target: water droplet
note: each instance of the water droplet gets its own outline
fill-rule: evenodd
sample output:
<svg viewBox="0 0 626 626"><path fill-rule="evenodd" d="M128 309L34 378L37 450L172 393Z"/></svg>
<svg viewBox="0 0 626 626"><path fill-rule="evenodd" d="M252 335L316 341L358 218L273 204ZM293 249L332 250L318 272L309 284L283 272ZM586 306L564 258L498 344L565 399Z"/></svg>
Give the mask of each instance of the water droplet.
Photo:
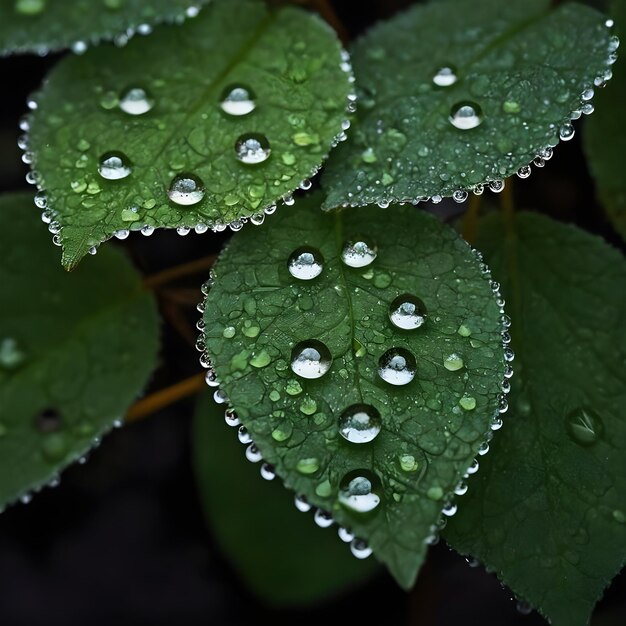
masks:
<svg viewBox="0 0 626 626"><path fill-rule="evenodd" d="M626 522L626 513L618 509L617 509L612 512L612 516L615 521L621 524L625 524Z"/></svg>
<svg viewBox="0 0 626 626"><path fill-rule="evenodd" d="M15 7L15 11L23 15L31 16L37 15L43 12L46 7L47 0L16 0Z"/></svg>
<svg viewBox="0 0 626 626"><path fill-rule="evenodd" d="M239 427L237 435L238 435L238 438L241 443L246 445L252 443L252 438L246 427L242 425L242 426Z"/></svg>
<svg viewBox="0 0 626 626"><path fill-rule="evenodd" d="M454 201L458 203L462 203L466 201L468 197L468 192L464 190L457 190L453 192L452 197Z"/></svg>
<svg viewBox="0 0 626 626"><path fill-rule="evenodd" d="M372 263L375 259L377 255L377 246L367 238L362 237L359 237L348 240L344 244L341 255L342 261L348 266L354 268L359 268L364 267Z"/></svg>
<svg viewBox="0 0 626 626"><path fill-rule="evenodd" d="M142 115L150 111L154 105L154 100L150 94L142 88L138 87L131 87L122 94L119 100L119 108L126 113L134 116Z"/></svg>
<svg viewBox="0 0 626 626"><path fill-rule="evenodd" d="M363 559L367 558L371 555L373 551L365 541L361 539L356 538L352 540L350 547L351 553L358 559Z"/></svg>
<svg viewBox="0 0 626 626"><path fill-rule="evenodd" d="M603 433L603 424L599 416L588 408L578 408L570 413L566 419L566 424L567 430L571 438L580 445L586 446L590 446L596 443L598 439Z"/></svg>
<svg viewBox="0 0 626 626"><path fill-rule="evenodd" d="M459 370L464 367L464 362L461 356L456 353L452 353L444 358L443 364L446 369L450 371L455 371Z"/></svg>
<svg viewBox="0 0 626 626"><path fill-rule="evenodd" d="M249 88L239 84L235 84L225 88L222 93L220 105L223 111L232 116L243 116L253 112L256 106L254 92Z"/></svg>
<svg viewBox="0 0 626 626"><path fill-rule="evenodd" d="M297 495L294 499L294 504L297 510L301 512L308 512L312 508L304 495Z"/></svg>
<svg viewBox="0 0 626 626"><path fill-rule="evenodd" d="M436 501L441 499L443 497L444 493L442 488L438 486L433 486L428 489L426 494L428 498Z"/></svg>
<svg viewBox="0 0 626 626"><path fill-rule="evenodd" d="M520 169L516 172L518 177L523 179L527 178L531 175L532 171L531 167L528 165L518 168Z"/></svg>
<svg viewBox="0 0 626 626"><path fill-rule="evenodd" d="M253 463L261 462L262 458L262 454L261 453L255 444L250 444L246 449L245 453L247 460Z"/></svg>
<svg viewBox="0 0 626 626"><path fill-rule="evenodd" d="M401 454L399 457L399 463L402 470L406 472L413 472L418 470L419 464L413 455L407 454Z"/></svg>
<svg viewBox="0 0 626 626"><path fill-rule="evenodd" d="M225 409L224 417L226 424L232 427L240 426L240 421L236 412L231 408Z"/></svg>
<svg viewBox="0 0 626 626"><path fill-rule="evenodd" d="M348 529L343 527L339 527L338 530L338 535L341 541L345 543L350 543L354 538L354 534Z"/></svg>
<svg viewBox="0 0 626 626"><path fill-rule="evenodd" d="M457 511L458 508L456 504L450 502L445 504L442 510L443 515L450 517L454 515Z"/></svg>
<svg viewBox="0 0 626 626"><path fill-rule="evenodd" d="M317 277L322 272L324 259L320 252L315 248L304 246L293 251L288 260L288 269L291 275L296 278L302 280L311 280Z"/></svg>
<svg viewBox="0 0 626 626"><path fill-rule="evenodd" d="M380 377L387 383L398 386L410 383L414 378L416 371L416 360L412 353L403 348L396 347L388 350L380 357L378 371Z"/></svg>
<svg viewBox="0 0 626 626"><path fill-rule="evenodd" d="M111 180L119 180L128 177L131 173L132 169L129 160L122 152L108 152L101 156L98 166L98 172L104 179Z"/></svg>
<svg viewBox="0 0 626 626"><path fill-rule="evenodd" d="M245 164L258 164L264 162L269 158L271 151L270 145L268 140L264 135L257 133L243 134L238 138L235 144L235 152L238 159Z"/></svg>
<svg viewBox="0 0 626 626"><path fill-rule="evenodd" d="M303 378L310 379L316 379L321 377L328 372L332 363L332 356L326 345L319 341L314 339L310 339L299 343L293 348L291 356L291 368L294 373Z"/></svg>
<svg viewBox="0 0 626 626"><path fill-rule="evenodd" d="M193 174L187 173L182 173L175 176L171 183L168 191L168 195L171 201L182 206L189 206L197 204L202 200L205 194L205 189L204 184L200 178Z"/></svg>
<svg viewBox="0 0 626 626"><path fill-rule="evenodd" d="M274 470L273 466L267 463L263 463L260 469L260 473L262 478L269 481L274 479L276 476L275 470Z"/></svg>
<svg viewBox="0 0 626 626"><path fill-rule="evenodd" d="M560 127L559 132L559 136L561 140L565 141L569 141L574 137L575 131L573 125L569 123L565 123Z"/></svg>
<svg viewBox="0 0 626 626"><path fill-rule="evenodd" d="M381 419L380 414L376 408L370 405L364 404L354 404L347 408L342 414L339 419L339 431L342 437L350 442L359 444L371 442L379 433L381 429Z"/></svg>
<svg viewBox="0 0 626 626"><path fill-rule="evenodd" d="M421 299L411 294L403 294L395 298L390 305L389 310L389 318L393 325L404 330L412 330L420 327L425 323L427 315L426 307Z"/></svg>
<svg viewBox="0 0 626 626"><path fill-rule="evenodd" d="M454 127L463 130L467 130L475 128L481 124L482 120L482 110L478 104L468 101L463 101L454 105L451 110L449 120Z"/></svg>
<svg viewBox="0 0 626 626"><path fill-rule="evenodd" d="M13 370L18 368L26 359L26 354L20 348L18 342L13 338L9 337L3 339L0 343L0 368L7 370Z"/></svg>
<svg viewBox="0 0 626 626"><path fill-rule="evenodd" d="M322 528L326 528L331 527L333 523L332 515L328 512L321 509L317 509L314 515L314 520L317 525Z"/></svg>
<svg viewBox="0 0 626 626"><path fill-rule="evenodd" d="M452 66L445 66L438 69L434 75L432 79L434 84L440 87L447 87L453 85L457 80L456 69Z"/></svg>
<svg viewBox="0 0 626 626"><path fill-rule="evenodd" d="M376 475L367 470L356 470L347 474L341 481L339 495L339 501L342 505L351 510L360 513L364 513L372 511L380 505L380 496L375 492L380 485L380 482Z"/></svg>
<svg viewBox="0 0 626 626"><path fill-rule="evenodd" d="M464 394L459 401L459 405L465 410L469 411L475 409L476 405L476 401L474 397Z"/></svg>

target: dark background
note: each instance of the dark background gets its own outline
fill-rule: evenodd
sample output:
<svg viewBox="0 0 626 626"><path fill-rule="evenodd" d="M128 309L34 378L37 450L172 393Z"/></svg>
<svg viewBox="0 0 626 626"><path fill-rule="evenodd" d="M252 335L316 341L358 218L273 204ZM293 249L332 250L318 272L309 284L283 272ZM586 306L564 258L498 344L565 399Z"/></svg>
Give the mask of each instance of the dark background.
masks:
<svg viewBox="0 0 626 626"><path fill-rule="evenodd" d="M12 506L0 518L0 626L32 626L128 624L233 625L237 624L316 625L335 618L359 625L374 624L436 626L461 623L488 625L546 624L538 615L519 613L511 593L481 567L472 568L443 544L433 548L413 593L403 593L385 573L375 578L371 583L318 605L297 610L277 610L266 606L242 586L224 555L220 554L202 516L191 466L189 434L194 402L190 399L107 436L102 447L93 452L87 464L67 469L58 488L45 490L28 505ZM581 122L574 141L558 146L555 157L542 171L534 168L532 178L514 185L516 207L539 209L559 219L572 221L620 245L598 207L580 146ZM0 191L26 189L25 172L16 143L19 134L18 119L25 111L25 101L59 57L20 57L0 60ZM218 251L228 235L181 236L158 231L151 238L133 235L123 244L144 274ZM167 322L163 327L162 360L149 389L159 389L200 371L196 351ZM350 34L354 36L376 20L389 15L409 2L358 2L334 2L334 6ZM593 624L599 626L626 623L626 576L618 576L597 609ZM196 292L206 276L200 274L183 284ZM184 312L192 326L198 316L192 305Z"/></svg>

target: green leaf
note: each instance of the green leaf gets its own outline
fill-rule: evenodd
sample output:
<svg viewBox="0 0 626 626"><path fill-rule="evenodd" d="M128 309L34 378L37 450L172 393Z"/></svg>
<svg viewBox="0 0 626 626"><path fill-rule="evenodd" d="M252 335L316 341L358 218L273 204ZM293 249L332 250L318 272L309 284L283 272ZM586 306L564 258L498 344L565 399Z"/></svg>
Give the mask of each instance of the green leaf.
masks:
<svg viewBox="0 0 626 626"><path fill-rule="evenodd" d="M549 0L518 2L450 0L423 5L419 4L368 31L353 47L353 62L360 97L357 118L349 141L332 154L322 182L328 192L325 208L405 201L410 202L452 195L462 202L470 189L480 194L486 182L496 191L502 188L502 179L518 172L523 178L531 172L528 166L538 155L545 161L559 141L574 136L570 118L580 117L581 108L589 112L594 79L606 71L612 45L603 16L589 7L568 3L551 10Z"/></svg>
<svg viewBox="0 0 626 626"><path fill-rule="evenodd" d="M278 606L309 604L323 600L367 579L377 570L374 563L355 560L335 536L316 527L311 518L298 512L294 506L293 499L277 480L267 484L259 478L259 467L246 462L242 447L234 433L226 427L222 418L224 412L206 395L200 402L194 419L193 436L193 452L195 469L206 518L223 552L230 560L247 586L265 601ZM264 467L264 474L271 477L270 468Z"/></svg>
<svg viewBox="0 0 626 626"><path fill-rule="evenodd" d="M411 587L442 512L452 514L454 492L477 452L490 434L490 426L498 410L500 386L505 369L499 306L477 257L453 230L427 213L395 206L393 223L378 208L330 215L319 211L320 194L303 199L294 211L284 211L266 227L242 232L233 239L214 269L214 284L205 302L205 365L212 359L221 386L216 399L227 396L266 461L274 466L286 485L356 534L355 552L363 554L365 540L403 586ZM377 370L391 348L401 351L384 373L397 384L384 382ZM372 494L341 493L347 507L339 503L340 487L360 477L348 487L372 487ZM304 348L315 348L321 357L319 367L304 358L291 362ZM399 324L419 326L403 331L390 323L391 304ZM354 512L354 508L374 507L371 512ZM418 297L417 308L411 309L410 297ZM349 419L347 412L359 408L356 417ZM345 252L352 267L339 260ZM318 275L309 281L296 277Z"/></svg>
<svg viewBox="0 0 626 626"><path fill-rule="evenodd" d="M200 8L208 0L198 0L191 6L189 0L5 0L0 5L0 56L15 53L35 53L42 55L58 50L71 47L78 53L84 52L88 44L96 44L103 40L115 40L118 45L122 45L136 32L147 35L153 25L163 22L174 22L179 23L187 17L195 16Z"/></svg>
<svg viewBox="0 0 626 626"><path fill-rule="evenodd" d="M615 66L613 79L606 90L598 94L596 104L603 114L593 116L585 126L584 144L592 174L597 185L599 195L609 218L617 231L626 239L626 184L624 180L623 156L626 151L626 133L624 129L624 104L626 100L626 64L622 62ZM615 17L617 33L621 35L626 27L626 2L619 0L613 3L611 14Z"/></svg>
<svg viewBox="0 0 626 626"><path fill-rule="evenodd" d="M29 149L40 186L46 189L54 220L60 224L64 266L72 268L89 249L115 234L124 238L131 229L151 233L154 227L177 228L181 234L208 229L240 228L242 217L262 222L264 209L271 213L277 200L290 194L318 168L342 127L350 86L349 64L342 61L340 44L331 29L316 16L289 6L271 12L260 2L233 0L208 7L198 18L179 28L159 28L150 38L133 40L124 49L97 48L80 57L67 58L54 69L38 97L38 107L32 119ZM226 107L238 115L222 111L223 97L237 86L235 96L250 95L251 101L227 99ZM269 159L255 164L240 161L268 156L263 141L269 141ZM134 98L126 98L130 88Z"/></svg>
<svg viewBox="0 0 626 626"><path fill-rule="evenodd" d="M32 197L29 193L0 197L0 214L3 224L0 234L0 330L0 509L18 498L28 501L31 493L56 480L59 472L69 464L83 457L123 415L145 384L155 364L158 340L158 326L154 298L143 290L140 278L128 261L115 249L108 250L86 267L70 275L62 271L31 207Z"/></svg>
<svg viewBox="0 0 626 626"><path fill-rule="evenodd" d="M584 625L601 592L623 564L626 556L626 423L623 416L626 403L626 334L623 321L626 317L626 264L621 254L596 237L536 214L520 213L508 227L498 215L482 220L478 241L511 304L513 344L516 354L516 369L505 426L459 508L459 512L444 534L454 549L479 557L517 594L533 604L555 625L570 626Z"/></svg>

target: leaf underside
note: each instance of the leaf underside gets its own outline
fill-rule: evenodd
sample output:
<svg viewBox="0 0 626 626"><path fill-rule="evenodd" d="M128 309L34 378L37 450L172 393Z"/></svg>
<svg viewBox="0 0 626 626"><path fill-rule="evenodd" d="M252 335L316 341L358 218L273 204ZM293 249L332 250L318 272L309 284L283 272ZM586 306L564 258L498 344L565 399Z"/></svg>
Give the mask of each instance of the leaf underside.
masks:
<svg viewBox="0 0 626 626"><path fill-rule="evenodd" d="M491 265L495 277L501 280L513 320L512 331L516 362L507 420L458 512L445 531L446 540L459 552L472 554L498 573L498 577L557 626L577 626L586 624L597 599L626 559L626 425L623 408L626 402L626 338L623 321L626 316L626 264L621 254L594 236L539 215L522 213L507 227L497 215L482 220L477 243Z"/></svg>
<svg viewBox="0 0 626 626"><path fill-rule="evenodd" d="M155 364L158 340L157 314L153 298L143 290L140 277L126 259L114 249L108 250L87 267L70 275L63 272L32 208L32 196L27 193L0 197L0 213L3 223L0 233L0 285L0 498L0 508L52 481L64 467L85 455L124 413L143 387Z"/></svg>
<svg viewBox="0 0 626 626"><path fill-rule="evenodd" d="M133 31L139 27L143 30L161 22L179 22L186 18L186 10L192 6L189 0L6 0L0 4L0 56L17 53L33 53L42 54L70 47L80 42L88 45L116 38L121 44L128 36L128 30ZM197 0L193 7L201 7L208 0Z"/></svg>
<svg viewBox="0 0 626 626"><path fill-rule="evenodd" d="M597 186L599 196L610 220L617 231L626 239L626 183L624 177L623 155L626 151L626 135L623 122L624 106L626 99L626 64L622 61L615 65L612 79L606 90L598 95L596 104L603 114L593 116L586 125L584 131L584 145L593 177ZM620 0L613 3L611 14L615 19L617 33L621 36L626 30L626 2Z"/></svg>
<svg viewBox="0 0 626 626"><path fill-rule="evenodd" d="M72 268L90 249L109 237L144 228L165 227L202 232L211 227L219 229L253 215L262 218L264 210L292 192L319 168L337 135L341 134L350 90L350 68L342 60L340 44L331 29L316 16L291 6L271 11L261 3L244 0L215 3L181 27L159 27L149 38L132 40L125 48L99 47L81 56L64 59L53 71L37 98L39 106L32 117L29 148L39 183L46 192L52 219L59 223L64 266ZM240 161L235 148L239 138L267 138L271 151L266 161L251 164ZM168 193L176 176L198 176L200 199L192 205L170 200ZM243 116L222 111L223 96L233 87L244 87L253 97L256 108ZM113 180L99 174L99 165L110 152L119 153L128 176ZM127 89L142 89L151 108L140 114L124 112Z"/></svg>
<svg viewBox="0 0 626 626"><path fill-rule="evenodd" d="M606 71L610 53L610 33L601 14L585 6L568 3L551 10L549 0L503 3L498 0L486 0L476 3L463 0L451 0L417 5L386 22L375 26L353 46L352 55L360 102L349 141L334 152L325 170L323 184L328 193L324 208L399 201L415 202L435 196L450 196L460 190L481 190L484 183L505 179L558 143L560 128L581 112L583 91L593 87L594 79ZM478 126L464 130L454 126L449 119L456 104L470 103L482 121ZM439 86L433 81L440 68L452 68L457 81L447 86Z"/></svg>
<svg viewBox="0 0 626 626"><path fill-rule="evenodd" d="M490 425L497 411L504 366L499 306L476 256L454 231L426 213L395 206L393 223L378 208L332 215L319 212L320 194L302 199L292 210L285 210L267 226L236 234L214 269L214 283L205 302L205 343L222 388L261 452L289 488L302 495L370 545L378 559L385 563L403 587L412 586L426 549L425 540L435 532L441 513L480 447L490 434ZM371 513L355 513L338 504L339 483L352 471L374 472L373 485L380 479L380 505ZM346 408L360 402L374 407L381 414L382 430L370 443L350 443L338 434L338 420ZM320 379L305 379L293 373L290 367L292 350L299 342L313 339L323 342L333 357L331 369ZM415 378L405 386L392 386L378 376L379 357L391 348L404 348L417 358ZM393 329L388 315L390 303L405 292L419 296L428 310L427 323L414 330ZM292 251L305 244L323 255L323 272L312 280L299 280L290 274L287 264ZM339 261L343 243L359 235L369 237L378 245L378 255L370 266L356 269ZM443 362L453 354L461 368L451 372ZM471 399L467 411L459 405L461 398Z"/></svg>
<svg viewBox="0 0 626 626"><path fill-rule="evenodd" d="M262 599L276 606L302 605L321 601L372 576L378 567L371 561L356 561L334 535L320 531L309 516L298 512L293 504L293 498L278 481L260 484L258 467L243 461L243 447L224 424L223 411L207 394L201 399L195 414L192 440L195 471L205 515L219 545L248 587Z"/></svg>

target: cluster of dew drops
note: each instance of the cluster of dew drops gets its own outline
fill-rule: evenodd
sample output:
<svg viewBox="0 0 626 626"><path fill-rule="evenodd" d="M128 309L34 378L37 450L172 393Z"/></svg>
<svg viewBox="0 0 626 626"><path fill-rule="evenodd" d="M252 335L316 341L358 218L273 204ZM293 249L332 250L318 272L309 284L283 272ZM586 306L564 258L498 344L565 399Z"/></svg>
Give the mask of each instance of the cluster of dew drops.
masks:
<svg viewBox="0 0 626 626"><path fill-rule="evenodd" d="M206 192L205 184L199 176L191 172L183 172L175 175L171 181L167 193L169 200L178 206L187 207L196 205L204 199ZM248 85L233 83L224 88L219 99L219 108L229 117L242 117L251 114L257 107L257 98L253 89ZM252 167L265 162L270 158L272 151L269 139L262 133L244 133L235 140L233 147L233 155L239 162ZM117 107L128 116L141 116L151 111L155 105L155 99L145 88L134 86L124 90L119 97L112 98L110 103L106 97L100 104L106 109ZM114 150L101 155L97 168L99 175L107 181L122 181L132 175L133 168L132 163L122 151ZM41 174L33 168L26 176L27 183L37 185L38 191L35 197L35 205L43 210L41 218L53 236L53 244L62 246L61 232L62 226L55 218L53 210L48 207L48 198L41 185ZM203 234L211 228L214 232L221 232L229 228L235 232L242 229L248 218L242 217L228 223L217 221L210 227L205 223L199 223L192 227L197 234ZM30 118L28 114L20 119L20 129L25 133L18 138L18 146L23 151L22 158L23 162L30 165L34 160L34 155L29 149ZM261 211L250 216L249 221L254 225L262 225L266 216L276 212L277 204L272 203ZM340 67L352 85L355 81L348 53L342 49ZM330 147L334 147L347 139L347 131L352 123L347 117L341 123L341 129L332 140ZM311 178L317 174L321 166L316 166L310 171L308 177L299 182L298 189L305 191L312 188ZM356 111L356 94L352 88L346 98L345 112L350 115ZM139 230L146 237L152 235L156 227L145 223ZM113 236L119 239L126 239L131 233L127 228L114 231ZM182 225L175 229L183 237L191 232L192 226ZM284 206L293 206L295 201L291 193L282 196ZM27 107L32 111L38 108L36 98L32 96L27 99ZM199 7L192 7L186 11L186 17L195 17L199 12ZM96 254L98 248L94 246L89 249L89 254ZM73 51L80 54L87 49L78 49L74 46ZM129 211L136 213L139 209L132 207Z"/></svg>
<svg viewBox="0 0 626 626"><path fill-rule="evenodd" d="M510 347L510 319L504 312L505 302L500 293L500 285L491 279L490 272L478 250L472 250L479 264L481 274L488 280L500 311L501 337L504 350L505 369L496 411L484 440L478 451L479 456L486 454L494 432L503 426L502 416L508 409L507 395L511 388L509 380L513 374L511 363L515 356ZM377 508L382 500L378 494L381 484L379 477L368 469L352 470L341 479L338 497L339 503L352 512L367 513ZM383 427L380 412L372 405L359 403L347 407L338 418L338 432L344 440L355 445L366 445L376 439ZM330 350L324 343L316 339L309 339L298 343L291 349L290 370L299 378L312 380L321 378L330 370L333 360ZM379 359L377 372L382 380L393 386L404 386L412 381L416 373L416 357L408 350L401 347L391 347ZM424 303L416 294L406 293L396 297L389 306L388 317L393 326L404 331L417 331L427 323L428 313ZM310 281L321 275L324 270L325 261L320 251L314 247L303 246L295 249L287 259L287 268L292 277L299 281ZM377 244L369 238L360 236L347 239L342 247L341 260L346 267L359 269L372 265L378 254ZM208 386L214 388L214 400L219 404L229 404L229 399L220 384L206 349L204 332L205 322L201 318L196 326L202 332L195 347L201 352L200 363L207 370L205 379ZM246 427L242 425L234 409L228 406L225 411L225 421L230 426L238 428L238 440L246 446L245 457L252 462L262 462L262 456ZM350 544L351 553L361 560L371 555L372 550L364 540L356 537L348 528L340 527L337 532L341 540ZM456 513L457 507L450 498L443 504L441 520L431 528L425 543L434 544L448 517ZM479 462L475 458L454 490L456 496L464 495L469 490L465 480L478 471ZM461 356L455 352L443 357L442 366L450 372L462 370L465 365ZM296 468L302 475L313 474L319 469L319 461L313 458L299 460ZM330 527L334 522L331 513L319 507L314 514L314 521L322 528ZM412 455L404 454L399 457L400 467L405 471L416 471L418 463ZM202 288L204 299L198 306L198 311L204 314L206 299L215 280L212 274ZM304 495L295 495L295 507L305 513L312 508ZM275 479L274 467L263 461L260 471L262 477L267 480ZM466 410L473 410L477 404L473 397L463 396L459 404ZM443 495L438 486L428 496L439 500ZM271 435L278 441L284 440L284 433L276 431ZM462 326L458 332L463 336L469 336L471 331Z"/></svg>
<svg viewBox="0 0 626 626"><path fill-rule="evenodd" d="M558 130L558 138L563 141L569 141L575 136L575 130L571 122L594 112L592 100L594 96L594 88L604 88L612 76L611 66L617 61L617 52L620 42L618 36L612 35L609 40L606 67L599 75L594 78L593 83L586 86L580 94L579 107L572 111L569 117L562 122ZM464 100L456 103L450 109L448 120L451 125L461 131L471 130L481 125L484 119L483 111L479 104L473 101ZM457 70L452 64L439 67L432 76L432 81L435 86L444 89L453 85L458 81ZM543 168L553 155L553 149L559 143L557 138L551 144L539 149L532 163L536 168ZM472 186L469 190L476 195L481 195L487 186L492 192L501 193L505 185L504 180L492 180L486 183ZM458 203L464 203L470 194L467 189L458 189L452 193L452 199ZM527 178L533 173L531 163L518 168L517 176L523 179ZM434 195L430 197L416 197L415 203L430 201L438 205L443 199L442 195ZM505 111L515 112L514 106L519 110L519 103L505 102L503 106ZM385 198L378 201L380 208L386 208L391 204L391 200ZM605 26L610 29L615 25L612 19L605 21ZM368 158L369 151L364 151L364 161ZM350 205L346 202L345 207Z"/></svg>

